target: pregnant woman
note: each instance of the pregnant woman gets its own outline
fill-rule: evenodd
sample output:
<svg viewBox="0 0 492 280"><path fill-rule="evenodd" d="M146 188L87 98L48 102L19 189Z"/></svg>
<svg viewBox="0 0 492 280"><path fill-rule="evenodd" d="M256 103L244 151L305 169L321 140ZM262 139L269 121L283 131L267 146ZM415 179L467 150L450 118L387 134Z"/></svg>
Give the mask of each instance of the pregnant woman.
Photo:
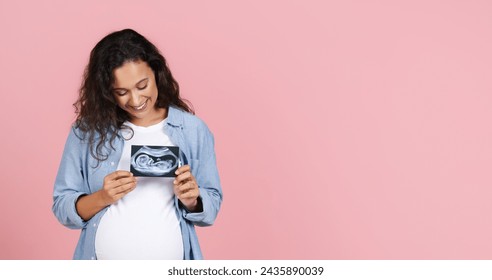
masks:
<svg viewBox="0 0 492 280"><path fill-rule="evenodd" d="M221 206L222 194L214 149L214 138L207 126L180 97L178 84L174 79L164 57L154 45L134 30L126 29L106 35L91 51L77 102L75 103L77 118L69 133L54 186L52 210L60 222L68 228L82 230L74 255L74 259L203 259L194 226L208 226L213 224ZM182 165L169 177L138 177L130 172L132 146L162 146L179 148L178 160Z"/></svg>

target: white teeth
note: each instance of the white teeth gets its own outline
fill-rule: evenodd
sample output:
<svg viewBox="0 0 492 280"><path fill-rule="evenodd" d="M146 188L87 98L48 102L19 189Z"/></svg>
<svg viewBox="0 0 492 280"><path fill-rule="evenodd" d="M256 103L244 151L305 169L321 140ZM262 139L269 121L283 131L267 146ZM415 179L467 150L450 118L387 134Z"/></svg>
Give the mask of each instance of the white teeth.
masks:
<svg viewBox="0 0 492 280"><path fill-rule="evenodd" d="M140 110L144 108L146 104L146 102L143 103L143 104L138 107L132 107L136 110Z"/></svg>

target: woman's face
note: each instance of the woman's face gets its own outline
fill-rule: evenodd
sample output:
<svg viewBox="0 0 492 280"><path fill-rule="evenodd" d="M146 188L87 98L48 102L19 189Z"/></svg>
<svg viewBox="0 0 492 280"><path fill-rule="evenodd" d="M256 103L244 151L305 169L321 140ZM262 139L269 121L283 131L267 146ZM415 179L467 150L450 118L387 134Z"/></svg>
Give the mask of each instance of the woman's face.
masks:
<svg viewBox="0 0 492 280"><path fill-rule="evenodd" d="M114 79L113 90L113 94L117 103L120 108L128 113L131 122L140 126L149 126L163 119L163 110L155 107L158 94L154 73L147 63L139 60L135 61L127 62L113 71Z"/></svg>

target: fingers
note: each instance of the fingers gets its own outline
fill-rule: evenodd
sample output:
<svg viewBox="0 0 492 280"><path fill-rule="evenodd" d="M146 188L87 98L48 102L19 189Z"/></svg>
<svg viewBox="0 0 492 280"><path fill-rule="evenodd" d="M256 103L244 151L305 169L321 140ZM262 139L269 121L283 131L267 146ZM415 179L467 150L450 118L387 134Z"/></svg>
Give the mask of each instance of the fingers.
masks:
<svg viewBox="0 0 492 280"><path fill-rule="evenodd" d="M191 169L189 165L184 165L182 166L175 171L175 174L178 175L179 175L185 172L191 171Z"/></svg>
<svg viewBox="0 0 492 280"><path fill-rule="evenodd" d="M196 200L200 194L198 186L193 182L192 183L191 181L181 185L174 185L174 191L176 196L183 202L187 200Z"/></svg>
<svg viewBox="0 0 492 280"><path fill-rule="evenodd" d="M102 186L101 192L103 200L106 205L112 204L136 188L137 180L131 172L119 170L107 175L104 179L103 188Z"/></svg>
<svg viewBox="0 0 492 280"><path fill-rule="evenodd" d="M191 173L191 169L189 165L184 165L175 172L177 176L176 177L173 183L174 185L174 191L176 195L180 200L191 199L196 199L199 195L199 189L194 177Z"/></svg>
<svg viewBox="0 0 492 280"><path fill-rule="evenodd" d="M181 202L187 210L193 212L197 210L198 200L199 195L200 197L200 191L194 179L195 178L191 178L193 179L179 185L175 184L174 187L174 192L176 196Z"/></svg>
<svg viewBox="0 0 492 280"><path fill-rule="evenodd" d="M133 183L136 184L136 176L135 178L131 172L119 170L112 173L108 175L104 178L104 188L107 189L113 189Z"/></svg>
<svg viewBox="0 0 492 280"><path fill-rule="evenodd" d="M180 199L185 198L197 197L199 192L198 191L198 186L193 176L190 172L186 172L176 177L176 178L173 183L174 183L174 187L175 193Z"/></svg>
<svg viewBox="0 0 492 280"><path fill-rule="evenodd" d="M198 188L195 182L190 181L180 185L174 185L175 189L178 194L182 194Z"/></svg>
<svg viewBox="0 0 492 280"><path fill-rule="evenodd" d="M114 184L117 186L122 186L131 183L136 183L136 177L132 177L134 176L130 177L126 177L118 179L112 182Z"/></svg>
<svg viewBox="0 0 492 280"><path fill-rule="evenodd" d="M110 186L110 191L114 194L127 193L135 188L136 186L137 181L135 177L131 177L133 178L126 178L115 181Z"/></svg>
<svg viewBox="0 0 492 280"><path fill-rule="evenodd" d="M111 181L117 180L121 178L129 177L133 177L133 175L131 172L122 170L119 170L109 174L104 178L105 182L109 182L108 183Z"/></svg>
<svg viewBox="0 0 492 280"><path fill-rule="evenodd" d="M187 172L182 173L176 177L173 183L178 185L186 182L191 180L194 181L194 178L191 172L187 171Z"/></svg>
<svg viewBox="0 0 492 280"><path fill-rule="evenodd" d="M123 188L122 187L121 192L117 193L113 196L115 200L116 201L120 199L127 194L135 189L136 185L132 185L134 186L128 186L127 188Z"/></svg>

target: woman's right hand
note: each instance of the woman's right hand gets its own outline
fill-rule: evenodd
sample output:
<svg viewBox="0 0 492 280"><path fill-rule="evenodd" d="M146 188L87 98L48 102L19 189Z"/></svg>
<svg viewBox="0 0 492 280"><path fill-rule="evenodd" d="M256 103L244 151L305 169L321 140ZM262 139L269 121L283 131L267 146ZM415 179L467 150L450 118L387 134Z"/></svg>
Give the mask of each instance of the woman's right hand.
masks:
<svg viewBox="0 0 492 280"><path fill-rule="evenodd" d="M136 179L131 172L119 170L105 176L102 189L100 191L101 198L103 202L106 206L114 203L130 192L135 189L137 180Z"/></svg>
<svg viewBox="0 0 492 280"><path fill-rule="evenodd" d="M103 183L103 187L98 191L88 195L81 195L76 202L76 209L78 214L84 221L88 221L90 219L101 210L107 206L117 201L134 189L136 186L136 176L135 178L131 172L119 170L105 176Z"/></svg>

